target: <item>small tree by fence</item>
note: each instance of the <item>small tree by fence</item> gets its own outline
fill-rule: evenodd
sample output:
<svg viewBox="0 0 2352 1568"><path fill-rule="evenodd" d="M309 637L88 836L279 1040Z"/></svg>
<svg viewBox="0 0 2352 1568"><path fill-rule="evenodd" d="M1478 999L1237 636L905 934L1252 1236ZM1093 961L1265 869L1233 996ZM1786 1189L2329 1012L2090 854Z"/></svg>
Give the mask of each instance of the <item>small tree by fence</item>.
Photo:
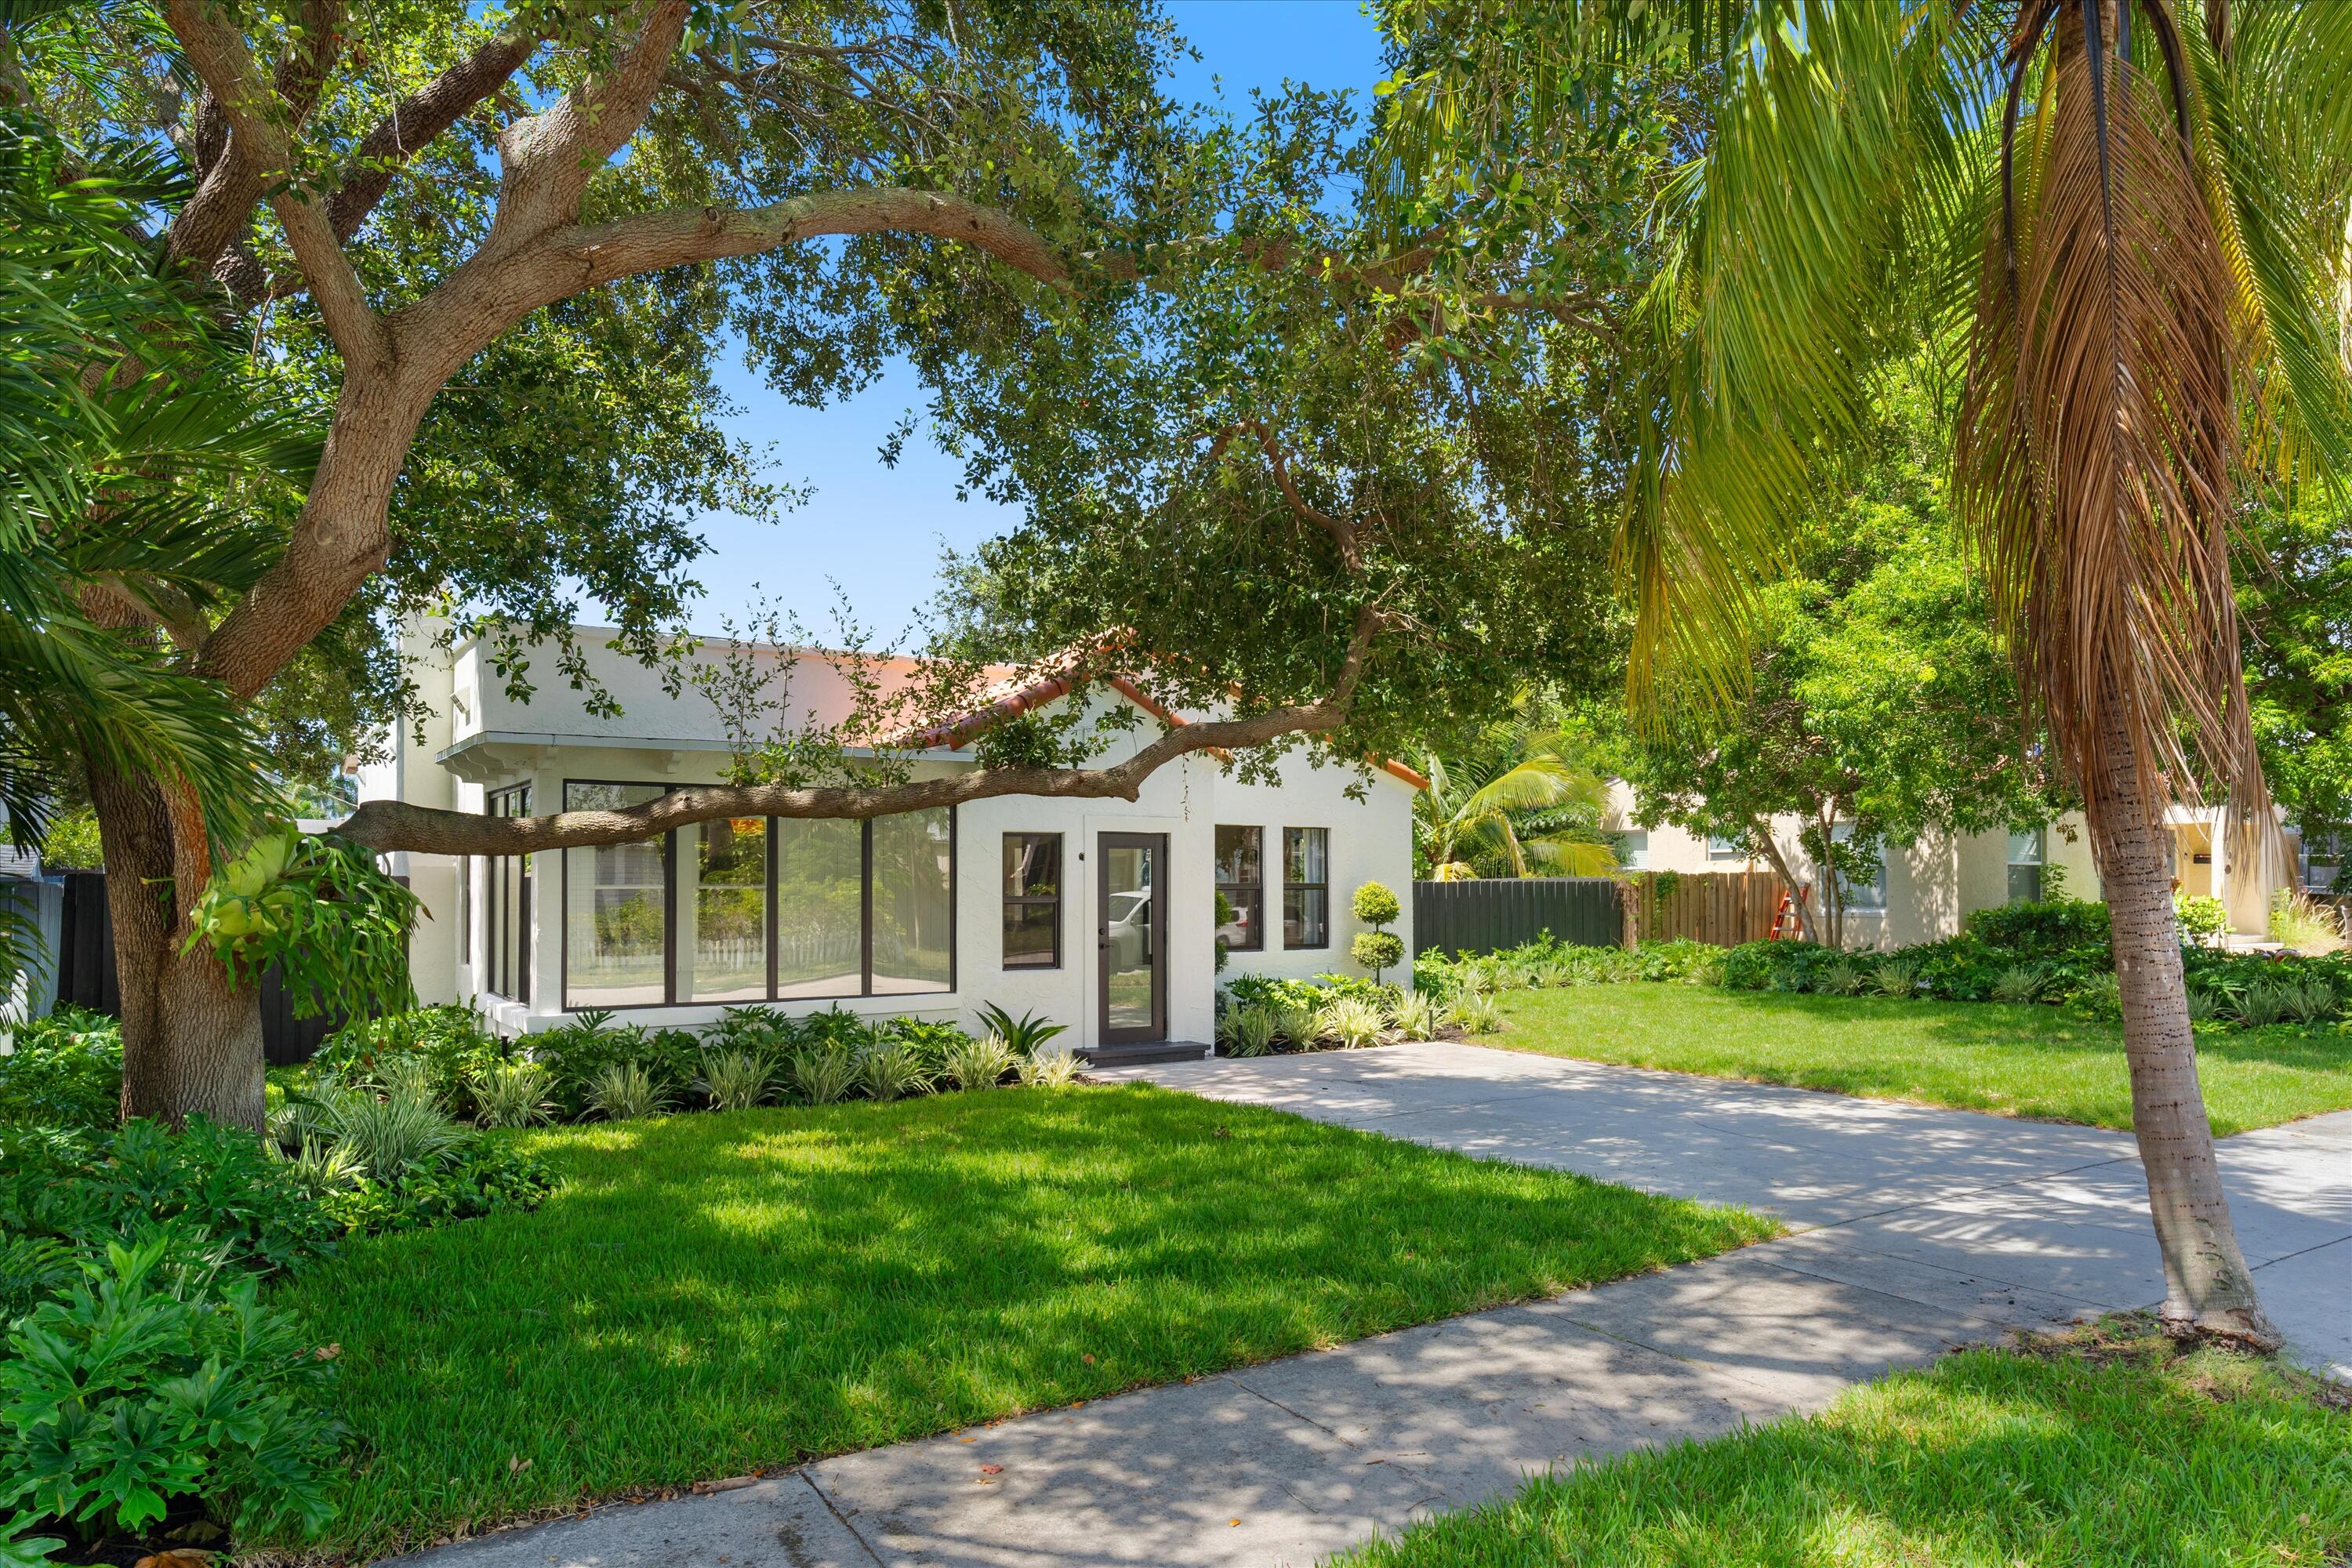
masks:
<svg viewBox="0 0 2352 1568"><path fill-rule="evenodd" d="M1625 923L1624 939L1627 942L1686 938L1727 947L1769 938L1785 886L1777 876L1768 872L1658 873L1636 874L1621 885Z"/></svg>

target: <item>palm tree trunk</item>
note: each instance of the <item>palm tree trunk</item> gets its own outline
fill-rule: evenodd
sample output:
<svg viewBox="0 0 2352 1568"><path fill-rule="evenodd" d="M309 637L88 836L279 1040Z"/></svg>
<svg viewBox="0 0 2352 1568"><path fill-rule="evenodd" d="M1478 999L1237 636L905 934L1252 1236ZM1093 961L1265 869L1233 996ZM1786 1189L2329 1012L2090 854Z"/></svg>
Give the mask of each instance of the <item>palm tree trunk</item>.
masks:
<svg viewBox="0 0 2352 1568"><path fill-rule="evenodd" d="M2278 1349L2283 1340L2265 1316L2234 1231L2199 1080L2160 808L2146 786L2112 677L2101 688L2103 760L2086 783L2087 812L2110 919L2133 1100L2133 1122L2163 1265L2165 1297L2159 1314L2168 1330L2180 1337L2230 1341L2266 1351Z"/></svg>

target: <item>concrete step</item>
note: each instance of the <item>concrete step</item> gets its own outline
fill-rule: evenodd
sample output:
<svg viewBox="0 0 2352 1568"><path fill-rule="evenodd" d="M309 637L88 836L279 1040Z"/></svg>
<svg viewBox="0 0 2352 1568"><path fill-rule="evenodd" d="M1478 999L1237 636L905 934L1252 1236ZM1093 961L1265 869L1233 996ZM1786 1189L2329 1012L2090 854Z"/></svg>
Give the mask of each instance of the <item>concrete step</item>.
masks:
<svg viewBox="0 0 2352 1568"><path fill-rule="evenodd" d="M1090 1066L1098 1068L1123 1068L1171 1062L1202 1060L1212 1055L1213 1047L1197 1043L1163 1042L1082 1047L1075 1053Z"/></svg>

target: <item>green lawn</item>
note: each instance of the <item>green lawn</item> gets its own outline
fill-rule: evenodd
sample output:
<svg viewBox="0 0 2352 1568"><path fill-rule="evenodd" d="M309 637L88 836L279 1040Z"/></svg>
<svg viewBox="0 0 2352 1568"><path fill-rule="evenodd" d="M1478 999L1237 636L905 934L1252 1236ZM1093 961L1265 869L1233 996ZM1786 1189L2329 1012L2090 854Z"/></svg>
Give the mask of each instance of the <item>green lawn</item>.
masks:
<svg viewBox="0 0 2352 1568"><path fill-rule="evenodd" d="M595 1496L790 1463L1238 1364L1706 1256L1773 1234L1773 1222L1552 1173L1487 1163L1261 1110L1137 1086L982 1094L548 1130L529 1140L569 1181L543 1210L362 1241L280 1293L341 1349L341 1407L360 1443L325 1550L368 1552Z"/></svg>
<svg viewBox="0 0 2352 1568"><path fill-rule="evenodd" d="M2117 1027L2086 1022L2052 1007L1734 992L1675 984L1633 983L1514 992L1504 997L1509 1027L1483 1043L1555 1055L2128 1130L2130 1089ZM2222 1135L2352 1107L2352 1027L2201 1032L2199 1037L2200 1075L2212 1127Z"/></svg>
<svg viewBox="0 0 2352 1568"><path fill-rule="evenodd" d="M2079 1351L1971 1351L1852 1392L1825 1414L1539 1478L1499 1503L1435 1520L1339 1559L1334 1568L2323 1568L2352 1552L2352 1423L2345 1393L2260 1360L2211 1351L2179 1358L2146 1326L2088 1331Z"/></svg>

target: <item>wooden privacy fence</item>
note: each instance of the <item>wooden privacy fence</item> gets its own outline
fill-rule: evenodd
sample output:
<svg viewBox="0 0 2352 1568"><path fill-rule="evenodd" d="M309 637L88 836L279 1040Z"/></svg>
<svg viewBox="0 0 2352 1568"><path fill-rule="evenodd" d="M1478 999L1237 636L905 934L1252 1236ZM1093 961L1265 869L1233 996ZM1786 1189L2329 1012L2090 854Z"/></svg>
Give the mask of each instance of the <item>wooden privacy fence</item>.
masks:
<svg viewBox="0 0 2352 1568"><path fill-rule="evenodd" d="M1777 875L1768 872L1666 873L1639 874L1622 884L1629 942L1687 938L1727 947L1769 938L1785 886Z"/></svg>
<svg viewBox="0 0 2352 1568"><path fill-rule="evenodd" d="M1534 940L1549 931L1559 942L1580 945L1616 946L1623 940L1623 919L1619 901L1619 883L1609 878L1526 878L1443 882L1420 880L1413 884L1413 932L1416 952L1481 953Z"/></svg>
<svg viewBox="0 0 2352 1568"><path fill-rule="evenodd" d="M65 874L62 926L58 950L57 1000L119 1017L121 1005L110 915L108 879L103 872L73 872ZM274 968L264 973L258 991L266 1060L275 1067L308 1061L326 1037L347 1021L340 1016L296 1017L291 996Z"/></svg>

